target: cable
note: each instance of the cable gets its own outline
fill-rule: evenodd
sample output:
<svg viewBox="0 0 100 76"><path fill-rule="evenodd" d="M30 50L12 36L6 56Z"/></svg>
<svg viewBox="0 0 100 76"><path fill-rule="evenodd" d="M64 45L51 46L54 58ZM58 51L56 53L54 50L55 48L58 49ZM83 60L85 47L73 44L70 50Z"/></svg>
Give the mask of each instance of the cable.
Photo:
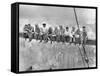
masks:
<svg viewBox="0 0 100 76"><path fill-rule="evenodd" d="M85 67L85 65L84 58L83 58L80 47L78 46L80 54L81 54L82 60Z"/></svg>
<svg viewBox="0 0 100 76"><path fill-rule="evenodd" d="M86 59L84 59L88 66L89 68L88 59L88 57L86 53L85 48L84 46L86 45L83 46L83 43L82 46L84 52L84 56L86 56L87 57L87 61ZM79 26L79 25L77 17L75 7L74 10L75 18L77 25L77 26L80 31ZM80 33L79 31L79 35L80 37ZM80 51L81 53L81 50ZM83 57L82 58L83 60Z"/></svg>
<svg viewBox="0 0 100 76"><path fill-rule="evenodd" d="M83 50L85 55L87 59L85 59L85 63L86 61L88 68L89 66L89 62L88 64L89 60L87 54L85 50L85 44L84 47L82 43Z"/></svg>
<svg viewBox="0 0 100 76"><path fill-rule="evenodd" d="M76 13L75 8L74 9L75 19L79 30L79 25Z"/></svg>

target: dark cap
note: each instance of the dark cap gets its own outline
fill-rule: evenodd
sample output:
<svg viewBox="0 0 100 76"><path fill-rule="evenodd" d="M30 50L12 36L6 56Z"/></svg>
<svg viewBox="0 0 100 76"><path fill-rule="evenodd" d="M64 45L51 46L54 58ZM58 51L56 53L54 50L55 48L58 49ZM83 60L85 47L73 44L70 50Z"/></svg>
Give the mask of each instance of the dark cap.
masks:
<svg viewBox="0 0 100 76"><path fill-rule="evenodd" d="M42 27L46 27L46 23L41 24L44 26Z"/></svg>
<svg viewBox="0 0 100 76"><path fill-rule="evenodd" d="M44 25L46 25L46 23L41 24Z"/></svg>
<svg viewBox="0 0 100 76"><path fill-rule="evenodd" d="M86 28L84 25L82 28Z"/></svg>
<svg viewBox="0 0 100 76"><path fill-rule="evenodd" d="M69 29L69 27L66 27L66 29Z"/></svg>

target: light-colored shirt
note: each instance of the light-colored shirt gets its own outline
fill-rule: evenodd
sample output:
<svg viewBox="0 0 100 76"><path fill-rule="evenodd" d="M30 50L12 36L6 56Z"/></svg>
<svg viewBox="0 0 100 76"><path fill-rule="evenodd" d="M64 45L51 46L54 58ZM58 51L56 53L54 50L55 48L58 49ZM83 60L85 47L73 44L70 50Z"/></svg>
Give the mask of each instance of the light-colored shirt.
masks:
<svg viewBox="0 0 100 76"><path fill-rule="evenodd" d="M64 35L65 31L65 29L61 28L63 29L59 29L60 33L60 35Z"/></svg>
<svg viewBox="0 0 100 76"><path fill-rule="evenodd" d="M70 35L70 32L69 31L65 31L65 35L68 35L66 36Z"/></svg>
<svg viewBox="0 0 100 76"><path fill-rule="evenodd" d="M46 27L44 28L43 26L43 32L46 33L47 32L47 28Z"/></svg>
<svg viewBox="0 0 100 76"><path fill-rule="evenodd" d="M41 34L45 34L48 33L48 28L46 27L40 27Z"/></svg>
<svg viewBox="0 0 100 76"><path fill-rule="evenodd" d="M75 35L75 31L71 31L70 33L70 37L74 37L72 36Z"/></svg>

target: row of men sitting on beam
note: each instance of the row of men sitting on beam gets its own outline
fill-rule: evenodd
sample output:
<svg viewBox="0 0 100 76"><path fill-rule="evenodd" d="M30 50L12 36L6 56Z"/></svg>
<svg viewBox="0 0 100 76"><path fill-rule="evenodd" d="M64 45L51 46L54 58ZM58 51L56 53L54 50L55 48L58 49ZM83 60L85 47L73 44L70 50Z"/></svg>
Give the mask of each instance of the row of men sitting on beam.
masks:
<svg viewBox="0 0 100 76"><path fill-rule="evenodd" d="M40 42L44 41L45 42L51 41L52 44L52 41L62 42L65 43L65 42L74 43L76 44L76 39L78 39L79 43L86 43L87 39L87 33L84 25L82 31L79 30L81 29L77 29L76 31L75 27L72 27L72 29L70 32L69 27L65 27L65 28L64 30L63 26L60 25L59 28L57 27L54 28L54 31L52 27L47 28L46 23L43 23L42 26L44 27L39 27L38 24L34 25L36 26L34 27L29 24L25 25L24 28L24 36L28 36L30 42L32 39L40 40Z"/></svg>

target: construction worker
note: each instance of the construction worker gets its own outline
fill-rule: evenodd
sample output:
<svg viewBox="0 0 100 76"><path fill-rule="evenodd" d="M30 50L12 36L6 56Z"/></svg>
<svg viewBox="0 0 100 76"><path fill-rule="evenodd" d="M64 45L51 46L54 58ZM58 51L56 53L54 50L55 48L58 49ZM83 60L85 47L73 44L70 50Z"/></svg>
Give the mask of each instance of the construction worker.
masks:
<svg viewBox="0 0 100 76"><path fill-rule="evenodd" d="M65 34L65 41L68 42L70 41L70 36L69 27L66 27Z"/></svg>
<svg viewBox="0 0 100 76"><path fill-rule="evenodd" d="M34 31L34 27L31 26L30 34L29 41L31 41L34 37L34 33L35 35Z"/></svg>
<svg viewBox="0 0 100 76"><path fill-rule="evenodd" d="M60 42L60 32L58 28L59 27L55 27L54 32L54 40L58 42Z"/></svg>
<svg viewBox="0 0 100 76"><path fill-rule="evenodd" d="M48 32L48 36L51 42L52 45L52 39L53 31L52 27L49 27Z"/></svg>
<svg viewBox="0 0 100 76"><path fill-rule="evenodd" d="M64 34L65 32L65 28L64 30L63 26L60 25L59 27L60 35L60 39L64 44L65 40Z"/></svg>
<svg viewBox="0 0 100 76"><path fill-rule="evenodd" d="M70 33L70 44L73 43L77 44L75 42L75 27L72 27L72 29Z"/></svg>
<svg viewBox="0 0 100 76"><path fill-rule="evenodd" d="M29 28L28 30L28 25L26 23L23 29L23 36L25 39L25 40L30 37L28 35Z"/></svg>
<svg viewBox="0 0 100 76"><path fill-rule="evenodd" d="M88 38L86 28L85 26L82 27L81 38L81 44L84 44L85 45Z"/></svg>
<svg viewBox="0 0 100 76"><path fill-rule="evenodd" d="M23 29L24 32L27 32L28 30L28 25L26 23Z"/></svg>
<svg viewBox="0 0 100 76"><path fill-rule="evenodd" d="M34 29L31 25L32 24L28 24L24 26L24 37L28 37L29 39L29 41L31 41L33 37Z"/></svg>
<svg viewBox="0 0 100 76"><path fill-rule="evenodd" d="M83 48L84 56L85 60L88 65L89 61L87 54L85 50L85 45L88 38L86 28L85 26L82 27L81 38L81 43Z"/></svg>
<svg viewBox="0 0 100 76"><path fill-rule="evenodd" d="M41 43L43 39L45 43L46 42L48 41L48 34L47 36L48 32L48 29L45 22L44 24L43 22L41 30L42 34L42 36L40 40Z"/></svg>
<svg viewBox="0 0 100 76"><path fill-rule="evenodd" d="M35 24L35 32L34 36L37 41L39 38L40 33L40 29L38 25L39 24Z"/></svg>
<svg viewBox="0 0 100 76"><path fill-rule="evenodd" d="M43 39L43 29L44 28L40 27L40 36L39 37L41 43Z"/></svg>
<svg viewBox="0 0 100 76"><path fill-rule="evenodd" d="M77 42L80 46L81 42L81 35L80 37L81 33L80 28L78 28L75 33L75 39L76 37L75 42L76 44Z"/></svg>
<svg viewBox="0 0 100 76"><path fill-rule="evenodd" d="M29 37L29 41L31 41L33 39L34 33L34 27L31 26L31 24L28 24L28 29L29 29L28 33Z"/></svg>
<svg viewBox="0 0 100 76"><path fill-rule="evenodd" d="M30 32L32 27L31 26L30 24L25 24L24 29L23 27L24 32Z"/></svg>

